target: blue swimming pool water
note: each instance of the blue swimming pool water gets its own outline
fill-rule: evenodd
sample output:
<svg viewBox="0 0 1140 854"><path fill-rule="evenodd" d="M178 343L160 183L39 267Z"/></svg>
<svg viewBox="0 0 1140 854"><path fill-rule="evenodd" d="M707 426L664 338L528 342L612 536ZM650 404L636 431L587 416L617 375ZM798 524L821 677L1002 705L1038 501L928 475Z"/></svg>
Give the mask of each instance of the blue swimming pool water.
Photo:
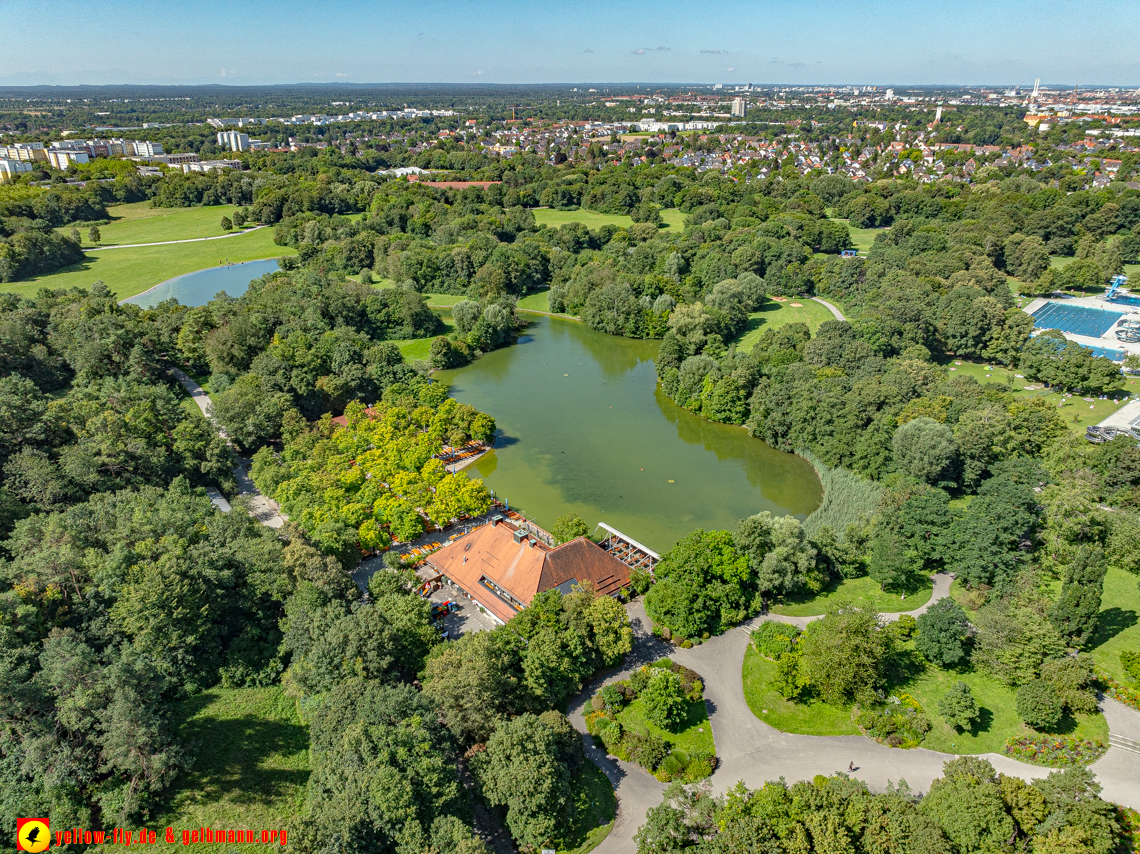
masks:
<svg viewBox="0 0 1140 854"><path fill-rule="evenodd" d="M168 299L175 298L184 306L205 306L219 291L225 291L230 297L238 297L245 293L251 280L280 269L275 258L217 267L186 274L169 280L124 301L145 308L151 308Z"/></svg>
<svg viewBox="0 0 1140 854"><path fill-rule="evenodd" d="M1140 306L1140 297L1132 296L1116 296L1109 299L1109 302L1123 305L1134 306Z"/></svg>
<svg viewBox="0 0 1140 854"><path fill-rule="evenodd" d="M1115 312L1078 306L1068 305L1056 302L1051 302L1032 312L1036 328L1056 329L1062 332L1096 338L1103 336L1124 316L1126 312Z"/></svg>
<svg viewBox="0 0 1140 854"><path fill-rule="evenodd" d="M1125 355L1123 351L1110 349L1102 347L1090 347L1089 349L1093 352L1094 356L1099 356L1107 358L1113 361L1122 362Z"/></svg>

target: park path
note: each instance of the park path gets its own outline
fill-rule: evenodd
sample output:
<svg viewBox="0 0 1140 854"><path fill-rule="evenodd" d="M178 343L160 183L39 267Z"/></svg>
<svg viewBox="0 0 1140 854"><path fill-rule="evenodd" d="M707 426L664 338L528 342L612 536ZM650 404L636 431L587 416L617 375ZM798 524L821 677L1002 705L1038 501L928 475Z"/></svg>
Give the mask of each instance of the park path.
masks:
<svg viewBox="0 0 1140 854"><path fill-rule="evenodd" d="M251 516L266 527L281 528L286 518L281 514L279 506L269 498L261 494L254 484L249 473L251 462L250 458L238 456L238 463L233 472L238 485L238 496L250 496L249 507ZM187 391L206 419L212 423L212 402L205 390L185 373L176 367L169 370ZM230 505L217 490L208 490L213 503L225 512L229 511ZM232 445L224 429L218 427L218 434Z"/></svg>
<svg viewBox="0 0 1140 854"><path fill-rule="evenodd" d="M836 306L829 302L818 297L812 297L810 299L826 307L838 321L845 321L846 319L840 310Z"/></svg>
<svg viewBox="0 0 1140 854"><path fill-rule="evenodd" d="M93 252L117 249L147 247L213 241L231 238L250 233L269 226L259 225L249 228L223 235L209 237L133 244L118 244L88 248L83 248L83 252Z"/></svg>
<svg viewBox="0 0 1140 854"><path fill-rule="evenodd" d="M601 683L624 678L643 665L664 655L700 673L705 685L706 705L720 763L711 780L713 791L719 795L740 781L753 788L782 777L789 782L842 772L853 762L857 769L849 775L865 782L874 791L884 791L889 783L905 779L914 791L925 792L953 755L920 748L908 750L893 749L862 736L810 736L785 733L766 724L753 713L745 700L742 679L743 662L752 630L766 620L793 622L815 619L762 616L685 651L655 637L640 600L627 606L635 636L634 646L622 669L593 680L570 706L569 718L583 734L588 756L613 782L619 808L612 831L595 850L597 854L631 854L637 850L633 838L650 808L659 804L666 787L640 767L605 755L585 733L584 714L591 695ZM1104 758L1092 766L1109 800L1140 809L1140 764L1136 755L1112 746ZM999 754L982 754L998 772L1028 780L1043 778L1054 770L1021 763ZM1104 707L1111 731L1127 728L1140 740L1140 714L1106 699ZM927 604L908 613L916 616L949 593L950 576L934 576L935 592ZM900 614L883 614L886 619L897 619Z"/></svg>

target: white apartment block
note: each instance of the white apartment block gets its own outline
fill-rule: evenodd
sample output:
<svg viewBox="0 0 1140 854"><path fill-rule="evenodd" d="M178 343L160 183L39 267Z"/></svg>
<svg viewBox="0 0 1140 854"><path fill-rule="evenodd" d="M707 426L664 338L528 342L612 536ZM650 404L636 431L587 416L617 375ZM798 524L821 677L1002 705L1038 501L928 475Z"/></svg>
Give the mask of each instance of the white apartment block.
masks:
<svg viewBox="0 0 1140 854"><path fill-rule="evenodd" d="M6 183L12 180L20 174L32 171L33 168L30 162L11 159L0 159L0 183Z"/></svg>

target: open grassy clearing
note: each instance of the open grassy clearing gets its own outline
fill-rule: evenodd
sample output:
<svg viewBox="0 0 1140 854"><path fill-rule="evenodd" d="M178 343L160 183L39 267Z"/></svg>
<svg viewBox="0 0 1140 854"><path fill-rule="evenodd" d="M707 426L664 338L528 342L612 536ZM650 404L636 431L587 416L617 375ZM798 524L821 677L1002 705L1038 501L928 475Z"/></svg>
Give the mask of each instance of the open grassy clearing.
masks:
<svg viewBox="0 0 1140 854"><path fill-rule="evenodd" d="M214 237L226 234L220 223L223 216L232 219L237 207L232 205L206 206L178 208L154 208L149 201L107 207L112 222L99 226L102 246ZM88 237L88 227L82 224L77 224L85 248L93 246ZM66 226L56 230L63 234L68 234L72 226Z"/></svg>
<svg viewBox="0 0 1140 854"><path fill-rule="evenodd" d="M89 288L94 281L101 280L121 299L136 295L157 284L180 275L224 264L272 258L296 254L294 249L273 244L273 230L267 228L224 240L108 250L89 254L83 263L25 281L0 285L0 290L30 297L42 288Z"/></svg>
<svg viewBox="0 0 1140 854"><path fill-rule="evenodd" d="M764 331L795 322L806 323L813 334L823 322L834 319L827 307L807 298L802 299L788 299L782 302L770 301L764 304L759 311L750 313L745 331L736 341L739 351L747 352L751 350Z"/></svg>
<svg viewBox="0 0 1140 854"><path fill-rule="evenodd" d="M1036 733L1025 726L1016 712L1014 691L986 674L972 671L956 672L928 667L924 673L902 688L920 702L932 726L921 745L926 748L952 753L971 754L991 752L1000 753L1009 738ZM958 681L967 682L982 712L979 723L975 730L959 733L947 724L938 711L939 700ZM1102 714L1080 715L1063 721L1060 731L1066 735L1107 741L1108 733L1107 724Z"/></svg>
<svg viewBox="0 0 1140 854"><path fill-rule="evenodd" d="M743 688L746 701L755 716L775 728L785 732L823 736L846 735L858 735L859 731L852 720L851 710L819 702L799 704L784 699L771 684L777 672L775 663L765 658L750 645L746 652L743 667Z"/></svg>
<svg viewBox="0 0 1140 854"><path fill-rule="evenodd" d="M582 766L572 781L576 820L574 827L563 842L564 847L558 849L559 854L586 854L600 844L612 830L617 806L614 790L603 772L588 760L583 760Z"/></svg>
<svg viewBox="0 0 1140 854"><path fill-rule="evenodd" d="M575 211L564 211L545 208L532 209L538 225L547 225L555 228L571 222L580 223L591 229L596 229L604 225L610 224L628 229L633 223L631 216L607 214L582 209ZM666 224L665 230L679 231L683 230L684 212L670 208L661 210L662 221Z"/></svg>
<svg viewBox="0 0 1140 854"><path fill-rule="evenodd" d="M416 360L428 360L430 356L430 346L436 336L412 339L393 340L400 350L406 361L410 363ZM455 331L455 323L450 313L445 311L435 311L446 327L441 334L446 335Z"/></svg>
<svg viewBox="0 0 1140 854"><path fill-rule="evenodd" d="M877 235L888 229L870 228L857 228L850 225L849 220L843 218L829 217L832 221L841 222L847 224L851 236L852 244L857 250L859 255L863 256L867 255Z"/></svg>
<svg viewBox="0 0 1140 854"><path fill-rule="evenodd" d="M918 700L932 726L920 746L924 748L958 754L1001 753L1008 739L1036 733L1023 724L1016 712L1014 690L985 674L973 671L955 672L927 666L903 684L892 686L891 691L903 691ZM777 666L750 646L746 652L742 674L745 697L753 714L773 727L788 733L823 736L860 734L854 722L852 707L840 707L821 702L795 703L784 699L773 686ZM966 681L981 709L981 718L974 730L960 733L947 724L938 711L938 701L958 681ZM1107 723L1101 713L1066 717L1058 731L1066 735L1106 741L1108 734Z"/></svg>
<svg viewBox="0 0 1140 854"><path fill-rule="evenodd" d="M1117 569L1110 569L1106 575L1097 632L1091 644L1091 652L1097 664L1111 676L1125 684L1138 687L1124 672L1119 656L1122 651L1140 652L1140 579L1130 573Z"/></svg>
<svg viewBox="0 0 1140 854"><path fill-rule="evenodd" d="M214 689L179 702L175 722L181 740L199 744L193 764L175 779L168 802L147 823L147 827L185 829L204 827L231 829L293 829L303 806L309 772L309 732L298 715L294 701L287 698L279 687L252 689ZM220 854L224 852L264 850L265 845L202 844L195 850ZM107 844L100 848L119 851L123 847Z"/></svg>
<svg viewBox="0 0 1140 854"><path fill-rule="evenodd" d="M624 729L643 734L655 735L671 743L675 748L690 754L694 751L715 752L715 744L704 701L686 701L686 717L675 730L668 730L657 726L646 718L644 708L644 701L639 697L630 703L617 713L616 717Z"/></svg>
<svg viewBox="0 0 1140 854"><path fill-rule="evenodd" d="M1134 396L1140 393L1140 378L1126 376L1123 390L1115 393L1114 397L1107 400L1092 399L1087 401L1081 396L1068 396L1046 389L1039 383L1034 383L1013 371L995 364L974 363L963 360L952 360L948 366L953 375L971 376L979 382L998 382L1018 396L1041 396L1050 404L1058 407L1064 422L1073 431L1083 435L1087 426L1097 424L1115 412L1131 399L1126 393Z"/></svg>
<svg viewBox="0 0 1140 854"><path fill-rule="evenodd" d="M818 594L807 593L797 596L788 597L782 602L770 608L771 613L784 616L801 617L823 615L833 603L844 601L871 608L882 613L889 613L914 610L929 601L933 591L931 583L927 580L920 589L904 594L883 592L877 583L867 576L855 579L845 579L833 584Z"/></svg>

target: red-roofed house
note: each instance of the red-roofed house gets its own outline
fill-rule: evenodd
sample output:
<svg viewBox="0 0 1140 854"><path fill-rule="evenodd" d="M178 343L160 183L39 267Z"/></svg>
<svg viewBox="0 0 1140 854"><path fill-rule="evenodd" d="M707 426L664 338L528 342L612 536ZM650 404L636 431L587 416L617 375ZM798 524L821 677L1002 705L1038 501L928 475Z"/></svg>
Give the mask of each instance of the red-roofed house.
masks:
<svg viewBox="0 0 1140 854"><path fill-rule="evenodd" d="M567 593L588 582L598 594L614 595L629 584L629 567L586 538L579 538L555 548L550 548L507 521L496 518L489 524L480 527L429 556L426 562L467 594L499 623L504 623L530 604L537 594L553 589Z"/></svg>

